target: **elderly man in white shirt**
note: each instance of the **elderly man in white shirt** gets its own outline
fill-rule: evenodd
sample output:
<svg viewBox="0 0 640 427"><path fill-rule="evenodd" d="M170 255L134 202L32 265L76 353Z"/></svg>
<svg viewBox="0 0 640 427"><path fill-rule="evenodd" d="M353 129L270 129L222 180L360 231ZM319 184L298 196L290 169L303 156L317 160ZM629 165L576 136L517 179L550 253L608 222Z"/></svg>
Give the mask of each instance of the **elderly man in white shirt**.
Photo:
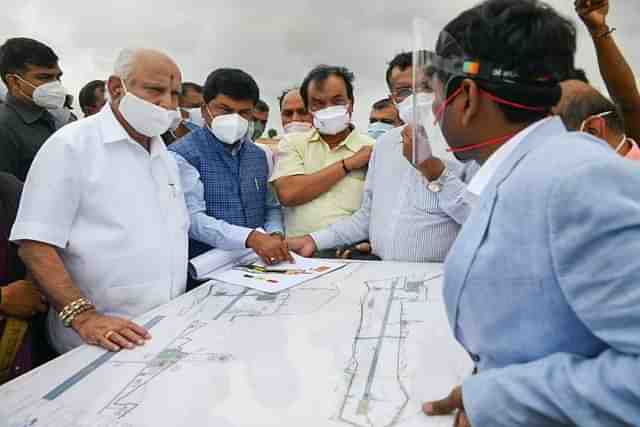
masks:
<svg viewBox="0 0 640 427"><path fill-rule="evenodd" d="M114 73L106 84L112 101L100 113L65 127L52 136L37 155L27 178L19 211L10 239L20 244L20 255L48 297L51 305L48 320L50 340L55 349L62 353L86 342L113 351L132 348L151 338L148 331L129 320L171 300L184 292L186 283L188 233L189 221L177 168L159 136L169 129L181 89L181 74L176 64L164 54L149 50L124 50L117 59Z"/></svg>

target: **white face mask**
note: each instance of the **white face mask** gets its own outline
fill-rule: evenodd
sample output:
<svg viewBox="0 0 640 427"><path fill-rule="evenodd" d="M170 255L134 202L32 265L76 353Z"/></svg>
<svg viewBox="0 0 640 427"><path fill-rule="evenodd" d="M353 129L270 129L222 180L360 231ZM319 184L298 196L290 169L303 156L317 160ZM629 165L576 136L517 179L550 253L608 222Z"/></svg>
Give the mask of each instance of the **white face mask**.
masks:
<svg viewBox="0 0 640 427"><path fill-rule="evenodd" d="M249 130L249 121L242 117L238 113L228 114L218 116L213 119L211 123L210 130L217 139L226 144L233 144L245 137Z"/></svg>
<svg viewBox="0 0 640 427"><path fill-rule="evenodd" d="M189 114L189 121L194 124L198 126L203 127L207 124L202 114L202 112L201 108L191 108L193 109L188 109L184 110Z"/></svg>
<svg viewBox="0 0 640 427"><path fill-rule="evenodd" d="M435 98L433 94L425 93L418 93L417 95L412 95L408 97L399 104L397 106L400 118L406 124L413 126L415 121L414 116L414 103L413 105L414 96L416 97L416 105L420 114L425 116L427 107L431 109Z"/></svg>
<svg viewBox="0 0 640 427"><path fill-rule="evenodd" d="M162 108L134 95L126 89L124 81L121 82L126 93L121 99L118 108L120 112L129 125L139 133L148 137L157 137L163 134L169 130L171 123L171 118L168 110Z"/></svg>
<svg viewBox="0 0 640 427"><path fill-rule="evenodd" d="M168 110L169 115L170 119L170 124L169 129L174 132L175 132L182 122L183 119L180 111L178 110Z"/></svg>
<svg viewBox="0 0 640 427"><path fill-rule="evenodd" d="M335 135L347 129L350 122L349 114L346 106L337 105L339 106L332 106L313 113L313 120L315 128L322 134L327 135Z"/></svg>
<svg viewBox="0 0 640 427"><path fill-rule="evenodd" d="M284 126L284 133L286 134L303 132L307 132L311 130L313 125L307 122L296 122L294 121Z"/></svg>
<svg viewBox="0 0 640 427"><path fill-rule="evenodd" d="M63 107L65 103L67 94L66 90L59 81L48 82L37 87L20 76L16 74L14 75L23 82L34 88L32 98L35 104L43 108L50 109L58 109Z"/></svg>

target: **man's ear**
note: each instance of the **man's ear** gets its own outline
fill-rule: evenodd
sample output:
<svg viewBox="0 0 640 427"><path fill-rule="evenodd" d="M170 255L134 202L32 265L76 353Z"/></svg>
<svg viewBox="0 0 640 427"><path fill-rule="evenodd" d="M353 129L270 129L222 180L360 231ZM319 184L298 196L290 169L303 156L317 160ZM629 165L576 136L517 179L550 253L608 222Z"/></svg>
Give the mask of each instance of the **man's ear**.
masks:
<svg viewBox="0 0 640 427"><path fill-rule="evenodd" d="M350 116L352 116L354 111L354 100L351 100L347 109Z"/></svg>
<svg viewBox="0 0 640 427"><path fill-rule="evenodd" d="M115 76L110 76L107 82L107 89L110 97L114 102L120 98L124 95L124 88L122 84L122 78Z"/></svg>
<svg viewBox="0 0 640 427"><path fill-rule="evenodd" d="M462 119L461 123L465 127L469 126L478 115L480 111L482 102L480 90L475 81L466 78L461 85L461 92L459 96L457 102L460 103L462 111Z"/></svg>
<svg viewBox="0 0 640 427"><path fill-rule="evenodd" d="M596 137L601 139L606 140L607 136L607 129L606 122L605 118L601 117L593 117L587 121L584 127L584 132L588 133Z"/></svg>

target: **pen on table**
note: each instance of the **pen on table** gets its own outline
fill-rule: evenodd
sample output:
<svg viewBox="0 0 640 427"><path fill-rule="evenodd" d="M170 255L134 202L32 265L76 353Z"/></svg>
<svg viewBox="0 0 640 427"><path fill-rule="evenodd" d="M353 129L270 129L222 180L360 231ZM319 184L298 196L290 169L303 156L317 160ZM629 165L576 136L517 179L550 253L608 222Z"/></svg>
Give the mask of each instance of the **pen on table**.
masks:
<svg viewBox="0 0 640 427"><path fill-rule="evenodd" d="M267 279L250 275L248 274L244 274L243 277L248 278L259 280L264 280L270 283L274 283L275 284L280 283L276 280L271 279Z"/></svg>

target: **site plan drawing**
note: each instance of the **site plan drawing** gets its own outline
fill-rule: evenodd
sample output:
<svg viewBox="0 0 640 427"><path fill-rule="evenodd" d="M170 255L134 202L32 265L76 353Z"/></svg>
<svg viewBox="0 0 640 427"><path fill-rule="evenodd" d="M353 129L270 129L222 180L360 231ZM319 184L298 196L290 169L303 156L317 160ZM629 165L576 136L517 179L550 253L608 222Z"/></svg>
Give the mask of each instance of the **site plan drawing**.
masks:
<svg viewBox="0 0 640 427"><path fill-rule="evenodd" d="M420 412L422 401L443 397L472 371L471 361L451 336L442 301L442 268L439 264L355 263L281 293L266 293L214 280L135 320L149 329L153 338L147 345L131 351L111 353L86 345L0 388L0 427L123 427L199 425L222 427L292 426L337 426L378 427L449 426L452 418L428 418Z"/></svg>

